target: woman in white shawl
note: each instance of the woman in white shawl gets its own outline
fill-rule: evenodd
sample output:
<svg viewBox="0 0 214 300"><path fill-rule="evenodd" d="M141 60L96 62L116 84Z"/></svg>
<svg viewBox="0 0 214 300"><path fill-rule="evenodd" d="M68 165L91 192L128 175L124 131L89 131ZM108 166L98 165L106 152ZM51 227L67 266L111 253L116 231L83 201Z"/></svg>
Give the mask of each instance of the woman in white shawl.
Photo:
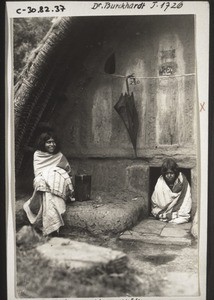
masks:
<svg viewBox="0 0 214 300"><path fill-rule="evenodd" d="M41 133L38 142L37 149L34 154L33 166L34 168L34 192L31 198L25 203L23 207L31 224L42 230L44 236L58 232L60 227L64 225L64 222L62 216L66 210L66 201L69 197L73 201L72 197L74 192L72 182L69 174L71 171L70 165L65 157L59 150L59 145L55 135L51 132Z"/></svg>
<svg viewBox="0 0 214 300"><path fill-rule="evenodd" d="M165 159L162 165L161 172L161 176L159 177L152 195L152 213L154 217L159 220L172 223L179 224L185 223L189 221L192 204L190 186L184 174L180 172L176 163L173 159Z"/></svg>

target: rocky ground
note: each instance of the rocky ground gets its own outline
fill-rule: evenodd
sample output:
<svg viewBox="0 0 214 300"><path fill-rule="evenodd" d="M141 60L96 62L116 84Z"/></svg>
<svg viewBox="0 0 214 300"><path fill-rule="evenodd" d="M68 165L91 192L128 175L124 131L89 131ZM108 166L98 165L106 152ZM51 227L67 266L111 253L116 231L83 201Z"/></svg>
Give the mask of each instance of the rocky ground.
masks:
<svg viewBox="0 0 214 300"><path fill-rule="evenodd" d="M188 236L188 243L157 243L146 242L146 239L121 239L122 236L120 232L116 232L106 233L106 226L111 227L111 215L115 216L116 224L125 228L128 220L130 225L135 213L134 206L137 210L141 199L136 199L136 195L132 195L133 202L126 199L123 207L112 199L108 199L107 204L99 198L91 204L94 206L92 211L90 203L83 203L76 207L76 214L79 216L80 211L84 208L86 213L84 215L92 229L94 228L91 219L93 215L91 211L97 213L96 217L99 221L104 220L103 230L97 227L96 234L93 234L93 230L87 231L85 227L81 230L80 226L74 230L67 226L60 231L60 237L86 243L92 245L100 246L124 252L128 258L128 262L125 270L120 273L109 272L101 268L84 271L72 271L68 268L55 266L43 257L40 254L36 249L37 244L44 244L48 240L38 236L30 242L17 244L17 290L19 297L45 297L100 297L157 296L194 296L198 295L198 245L196 240ZM23 220L23 213L21 210L22 203L25 199L18 200L17 211L18 213L17 218L19 221ZM147 232L154 242L156 239L155 235L160 224L156 226L150 226L154 232ZM105 216L105 220L101 215L106 209L106 204L114 213L108 212ZM182 234L186 236L186 232L182 233L182 230L177 230L174 236ZM118 222L117 218L122 219L122 223ZM140 234L142 234L142 225L140 228ZM17 230L21 228L20 222ZM71 208L71 214L75 212ZM106 225L106 219L110 223ZM139 229L139 225L135 228Z"/></svg>

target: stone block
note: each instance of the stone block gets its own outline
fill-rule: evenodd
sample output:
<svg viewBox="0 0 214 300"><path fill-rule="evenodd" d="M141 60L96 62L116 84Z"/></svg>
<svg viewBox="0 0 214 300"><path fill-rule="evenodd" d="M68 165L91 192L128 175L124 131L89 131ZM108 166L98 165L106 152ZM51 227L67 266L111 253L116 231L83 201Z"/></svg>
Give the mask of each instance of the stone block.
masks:
<svg viewBox="0 0 214 300"><path fill-rule="evenodd" d="M112 202L105 202L105 198L102 202L92 200L81 202L74 202L67 205L66 212L64 216L65 226L67 228L72 232L73 229L77 230L89 232L96 235L103 234L107 234L123 232L125 230L132 227L138 223L145 215L144 199L141 197L134 198L126 201L120 200L119 201L116 197L110 201ZM20 200L16 202L16 224L19 226L24 225L27 223L29 224L25 213L23 209L24 200Z"/></svg>
<svg viewBox="0 0 214 300"><path fill-rule="evenodd" d="M67 227L70 227L70 230L77 229L90 232L90 233L98 235L99 234L106 234L123 232L125 230L134 226L145 214L144 209L144 202L142 197L135 200L125 201L114 199L114 201L109 203L97 203L93 201L87 201L81 206L80 203L73 203L67 207L67 210L65 216L65 223Z"/></svg>
<svg viewBox="0 0 214 300"><path fill-rule="evenodd" d="M126 168L127 178L127 185L129 190L137 192L141 192L147 194L148 194L149 190L149 167L147 166L142 166L142 164L140 165L133 165Z"/></svg>
<svg viewBox="0 0 214 300"><path fill-rule="evenodd" d="M36 243L40 241L41 241L41 237L31 226L27 226L25 225L17 232L16 237L16 244L19 245L26 245L26 246L30 244Z"/></svg>
<svg viewBox="0 0 214 300"><path fill-rule="evenodd" d="M51 261L51 264L69 268L74 269L84 270L89 269L95 267L103 267L108 271L114 273L120 273L125 271L127 265L128 259L127 255L125 253L107 248L102 247L88 244L83 242L79 242L64 238L52 238L46 243L35 248L47 259Z"/></svg>

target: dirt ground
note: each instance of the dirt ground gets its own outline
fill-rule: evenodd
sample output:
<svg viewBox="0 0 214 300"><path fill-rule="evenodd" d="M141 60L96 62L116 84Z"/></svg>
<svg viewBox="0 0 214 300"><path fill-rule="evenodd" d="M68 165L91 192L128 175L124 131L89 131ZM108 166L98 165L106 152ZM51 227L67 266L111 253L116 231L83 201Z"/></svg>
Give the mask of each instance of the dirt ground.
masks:
<svg viewBox="0 0 214 300"><path fill-rule="evenodd" d="M145 282L149 282L150 286L148 289L148 294L145 296L191 296L198 295L198 247L197 242L193 241L192 245L187 247L175 245L158 245L141 242L120 240L118 235L113 237L113 236L94 237L86 234L68 233L64 232L62 235L68 236L72 239L106 247L110 247L111 249L123 251L127 254L129 259L128 266L132 269L136 270L137 274L137 280L145 286ZM151 277L155 284L151 285ZM152 288L154 286L154 291Z"/></svg>
<svg viewBox="0 0 214 300"><path fill-rule="evenodd" d="M119 236L101 236L97 237L89 235L85 233L75 232L70 233L62 231L61 236L78 241L101 246L125 252L128 257L128 263L127 270L121 274L108 274L107 272L91 270L89 273L85 271L79 272L74 272L68 269L53 267L38 254L34 246L27 249L18 247L17 250L17 293L20 298L39 298L86 297L132 297L163 296L167 297L176 296L196 296L198 293L198 252L196 243L188 247L176 246L157 245L141 242L119 240Z"/></svg>

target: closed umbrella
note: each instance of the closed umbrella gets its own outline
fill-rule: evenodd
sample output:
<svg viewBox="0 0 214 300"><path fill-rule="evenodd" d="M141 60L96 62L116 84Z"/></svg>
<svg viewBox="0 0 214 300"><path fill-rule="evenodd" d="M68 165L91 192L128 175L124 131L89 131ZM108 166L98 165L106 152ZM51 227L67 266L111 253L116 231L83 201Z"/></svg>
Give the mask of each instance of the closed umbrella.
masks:
<svg viewBox="0 0 214 300"><path fill-rule="evenodd" d="M127 92L128 93L123 94L122 92L118 101L115 105L114 107L117 112L120 116L123 121L128 132L135 152L135 156L137 157L136 147L137 141L137 136L139 124L138 117L137 109L136 109L134 97L133 93L132 91L131 96L129 92L128 80L130 77L134 77L131 75L126 78Z"/></svg>

